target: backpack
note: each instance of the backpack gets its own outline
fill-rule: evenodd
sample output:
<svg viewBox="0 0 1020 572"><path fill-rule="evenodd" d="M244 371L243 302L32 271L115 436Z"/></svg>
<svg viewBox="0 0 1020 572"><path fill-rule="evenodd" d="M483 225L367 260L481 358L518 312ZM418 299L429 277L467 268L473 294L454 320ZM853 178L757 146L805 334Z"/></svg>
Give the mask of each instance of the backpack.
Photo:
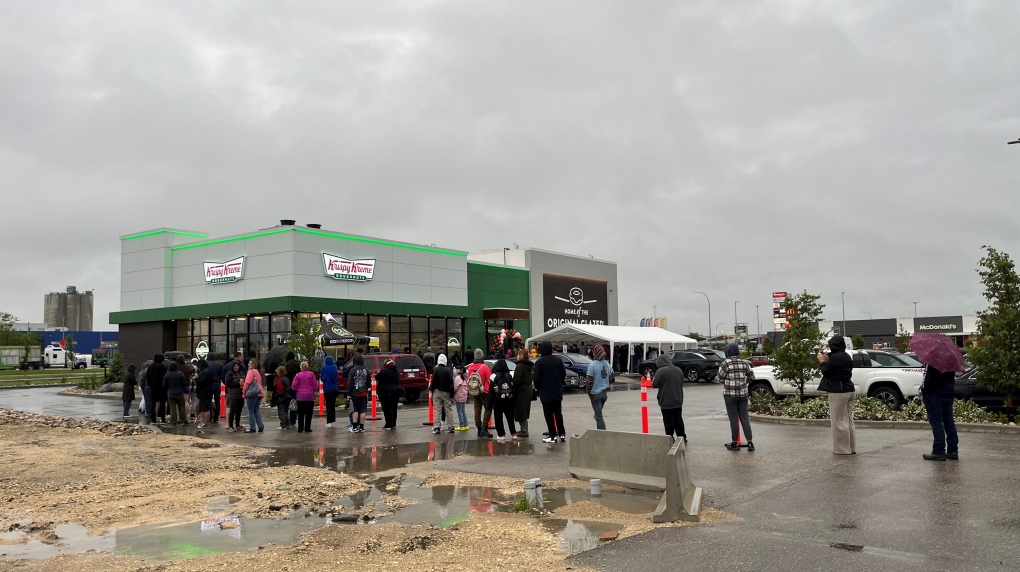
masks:
<svg viewBox="0 0 1020 572"><path fill-rule="evenodd" d="M284 395L286 390L283 381L283 377L276 377L275 384L275 389L274 393L278 395Z"/></svg>
<svg viewBox="0 0 1020 572"><path fill-rule="evenodd" d="M354 381L353 388L354 395L370 392L370 385L368 377L368 370L364 367L358 367L353 370L352 373Z"/></svg>
<svg viewBox="0 0 1020 572"><path fill-rule="evenodd" d="M495 387L491 389L498 399L505 400L511 397L513 390L512 378L507 373L499 373L493 383Z"/></svg>
<svg viewBox="0 0 1020 572"><path fill-rule="evenodd" d="M483 385L481 377L479 373L480 368L476 368L470 372L468 379L468 395L475 396L481 395Z"/></svg>

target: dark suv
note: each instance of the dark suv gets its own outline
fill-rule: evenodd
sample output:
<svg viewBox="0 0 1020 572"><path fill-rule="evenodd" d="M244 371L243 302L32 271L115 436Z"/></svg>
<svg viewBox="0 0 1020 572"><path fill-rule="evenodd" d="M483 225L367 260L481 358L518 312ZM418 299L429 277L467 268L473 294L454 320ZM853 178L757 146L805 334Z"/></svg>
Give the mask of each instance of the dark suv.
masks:
<svg viewBox="0 0 1020 572"><path fill-rule="evenodd" d="M666 356L678 367L683 371L685 378L688 382L711 381L716 377L721 361L718 356L711 352L700 352L696 350L677 350L665 352ZM643 374L654 375L656 369L655 360L646 360L641 363L639 371Z"/></svg>
<svg viewBox="0 0 1020 572"><path fill-rule="evenodd" d="M427 391L428 383L427 374L425 365L417 355L413 354L372 353L363 356L365 367L374 375L380 371L386 360L393 359L400 374L400 384L404 392L404 396L407 403L415 403L423 391ZM340 391L346 393L346 379L340 386ZM353 358L346 362L341 370L346 370Z"/></svg>

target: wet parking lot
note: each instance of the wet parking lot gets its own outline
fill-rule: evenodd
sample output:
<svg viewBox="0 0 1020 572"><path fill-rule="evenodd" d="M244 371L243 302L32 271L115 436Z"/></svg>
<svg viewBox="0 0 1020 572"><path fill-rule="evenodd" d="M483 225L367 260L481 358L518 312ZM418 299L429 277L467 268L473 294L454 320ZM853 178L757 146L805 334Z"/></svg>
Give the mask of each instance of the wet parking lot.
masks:
<svg viewBox="0 0 1020 572"><path fill-rule="evenodd" d="M1020 570L1020 544L1016 543L1020 496L1015 478L1020 440L1016 435L962 433L960 462L926 463L919 458L930 446L930 433L923 430L889 429L858 429L858 456L832 457L828 428L753 424L757 452L729 452L721 446L730 438L718 384L691 384L685 388L685 418L688 424L690 469L695 482L705 489L705 505L736 515L741 521L704 527L661 529L595 548L572 557L578 563L605 569L667 569L673 562L671 551L647 549L651 545L683 545L689 569L741 569L746 559L732 548L736 541L765 562L784 562L789 570L887 570ZM359 435L325 427L322 418L315 418L311 435L275 430L274 410L264 409L267 432L259 434L226 433L222 427L200 430L192 426L166 430L200 436L211 442L246 443L274 449L262 462L275 465L301 464L366 476L411 466L426 466L477 473L549 480L567 478L568 444L541 444L542 421L536 407L529 439L504 443L474 439L474 432L434 435L422 423L427 417L427 407L401 405L397 431L381 432L381 422L368 422L368 432ZM83 416L121 422L118 400L58 395L57 388L0 390L0 405L47 414ZM496 506L509 501L466 488L433 490L415 488L402 490L400 494L429 497L410 512L398 511L393 517L427 521L458 517L478 505ZM604 411L610 429L634 431L640 430L640 390L615 389ZM571 394L563 402L568 434L594 427L587 395ZM562 530L578 530L576 538L590 537L596 531L576 522L562 523ZM660 427L652 393L650 421L653 432ZM586 543L563 536L564 546Z"/></svg>

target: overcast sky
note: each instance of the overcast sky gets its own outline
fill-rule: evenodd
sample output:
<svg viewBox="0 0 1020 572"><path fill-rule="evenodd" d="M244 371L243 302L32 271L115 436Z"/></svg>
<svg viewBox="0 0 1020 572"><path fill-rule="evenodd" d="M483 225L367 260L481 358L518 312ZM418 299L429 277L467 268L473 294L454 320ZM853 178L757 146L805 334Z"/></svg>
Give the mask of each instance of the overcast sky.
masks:
<svg viewBox="0 0 1020 572"><path fill-rule="evenodd" d="M119 306L119 235L164 226L202 231L212 237L247 232L289 217L335 230L476 252L517 244L618 261L621 321L651 315L654 304L676 332L709 329L704 290L712 299L712 320L731 330L736 299L739 321L768 328L773 289L822 294L826 318L840 318L840 292L845 290L847 319L913 316L914 300L920 316L971 313L985 306L975 267L986 243L1020 258L1020 145L1005 145L1020 136L1020 2L996 1L515 2L184 2L0 1L0 177L5 278L0 283L0 308L25 320L42 321L43 295L71 284L95 291L97 330Z"/></svg>

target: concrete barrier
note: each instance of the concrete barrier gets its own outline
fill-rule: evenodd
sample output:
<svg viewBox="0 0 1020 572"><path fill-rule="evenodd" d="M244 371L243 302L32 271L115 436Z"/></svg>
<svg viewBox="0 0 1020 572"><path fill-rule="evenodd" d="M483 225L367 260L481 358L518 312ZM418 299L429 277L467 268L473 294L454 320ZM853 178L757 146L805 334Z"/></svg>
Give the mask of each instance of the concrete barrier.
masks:
<svg viewBox="0 0 1020 572"><path fill-rule="evenodd" d="M666 460L673 442L670 436L595 430L587 430L582 435L571 437L569 471L575 478L587 479L598 478L604 483L610 483L628 487L649 490L663 490L667 487L668 464Z"/></svg>
<svg viewBox="0 0 1020 572"><path fill-rule="evenodd" d="M686 446L682 440L677 440L666 455L667 481L665 491L660 500L653 517L653 523L674 522L679 520L690 521L699 521L702 495L702 489L693 485L686 463Z"/></svg>

